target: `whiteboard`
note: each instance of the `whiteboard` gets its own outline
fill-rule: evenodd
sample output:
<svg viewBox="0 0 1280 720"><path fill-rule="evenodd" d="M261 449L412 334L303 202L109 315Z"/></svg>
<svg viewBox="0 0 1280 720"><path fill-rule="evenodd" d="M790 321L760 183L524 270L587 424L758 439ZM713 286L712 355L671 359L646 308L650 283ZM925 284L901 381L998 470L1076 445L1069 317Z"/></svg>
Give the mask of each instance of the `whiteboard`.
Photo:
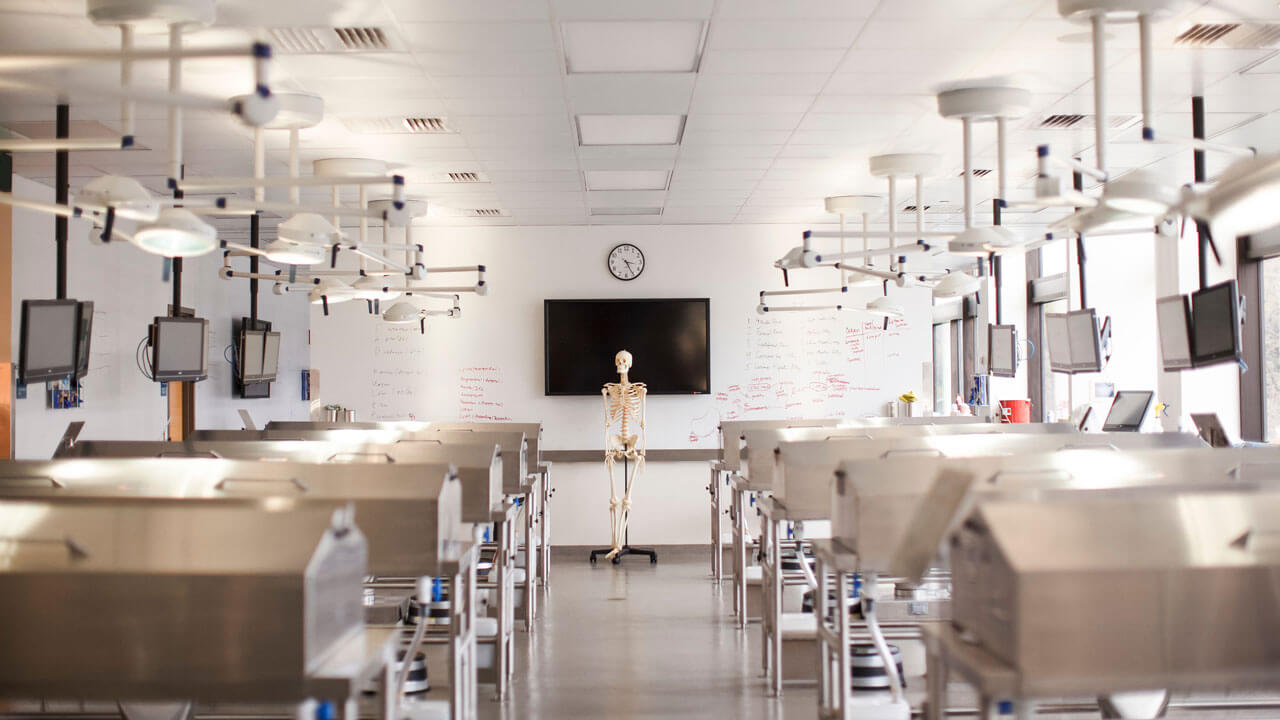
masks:
<svg viewBox="0 0 1280 720"><path fill-rule="evenodd" d="M312 309L312 362L321 374L321 402L354 409L358 419L542 421L547 449L595 449L604 447L603 408L601 398L544 396L543 300L551 298L663 297L711 297L712 394L699 396L651 396L647 402L646 433L649 448L715 448L720 420L883 415L887 403L906 391L925 392L924 364L931 360L931 297L927 288L889 288L895 302L903 304L906 317L889 322L858 311L757 314L758 291L781 287L780 276L771 266L801 229L785 226L675 226L667 227L460 228L425 231L429 266L486 263L491 291L486 297L463 296L461 319L431 318L424 335L417 325L388 325L374 320L362 302L332 306L328 318ZM639 279L624 284L610 277L604 263L610 247L620 242L634 242L644 251L648 266ZM882 292L880 287L851 290L841 302L858 308ZM793 287L807 279L793 273Z"/></svg>

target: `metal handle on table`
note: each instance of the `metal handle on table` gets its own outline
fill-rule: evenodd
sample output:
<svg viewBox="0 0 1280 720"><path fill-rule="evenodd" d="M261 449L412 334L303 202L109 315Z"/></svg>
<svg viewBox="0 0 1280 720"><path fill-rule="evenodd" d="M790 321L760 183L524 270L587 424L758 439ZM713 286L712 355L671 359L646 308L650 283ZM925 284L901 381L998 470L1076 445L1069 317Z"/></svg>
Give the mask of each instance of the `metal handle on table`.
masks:
<svg viewBox="0 0 1280 720"><path fill-rule="evenodd" d="M1069 443L1058 448L1058 451L1081 450L1107 449L1118 452L1121 450L1118 447L1111 443L1087 444Z"/></svg>
<svg viewBox="0 0 1280 720"><path fill-rule="evenodd" d="M366 463L375 464L380 463L391 464L395 462L394 458L387 453L383 452L340 452L327 457L325 463Z"/></svg>
<svg viewBox="0 0 1280 720"><path fill-rule="evenodd" d="M881 455L881 459L886 459L894 456L905 455L931 456L936 457L946 457L945 453L936 448L920 448L918 449L891 449L886 451Z"/></svg>
<svg viewBox="0 0 1280 720"><path fill-rule="evenodd" d="M213 450L197 451L164 451L157 454L156 457L161 458L211 458L220 459L223 457Z"/></svg>
<svg viewBox="0 0 1280 720"><path fill-rule="evenodd" d="M226 478L219 481L213 488L224 492L228 491L228 486L234 484L241 484L246 486L281 485L290 485L301 492L305 492L309 490L308 486L297 478L280 479L272 478L261 478L257 479L247 478Z"/></svg>
<svg viewBox="0 0 1280 720"><path fill-rule="evenodd" d="M81 559L89 557L88 551L71 537L67 536L60 538L38 538L14 536L0 536L0 543L7 542L15 544L32 544L63 545L72 559Z"/></svg>
<svg viewBox="0 0 1280 720"><path fill-rule="evenodd" d="M1059 478L1065 480L1071 480L1074 476L1068 471L1061 469L1046 469L1044 470L1034 470L1014 471L1002 470L994 474L988 479L988 483L994 485L998 485L1003 481L1018 478Z"/></svg>
<svg viewBox="0 0 1280 720"><path fill-rule="evenodd" d="M870 434L853 434L851 435L829 435L824 438L824 441L830 441L834 439L843 440L849 439L868 440L874 439Z"/></svg>
<svg viewBox="0 0 1280 720"><path fill-rule="evenodd" d="M0 492L6 489L15 489L35 487L39 487L48 482L48 487L52 489L63 489L66 487L50 476L15 476L13 477L0 477Z"/></svg>

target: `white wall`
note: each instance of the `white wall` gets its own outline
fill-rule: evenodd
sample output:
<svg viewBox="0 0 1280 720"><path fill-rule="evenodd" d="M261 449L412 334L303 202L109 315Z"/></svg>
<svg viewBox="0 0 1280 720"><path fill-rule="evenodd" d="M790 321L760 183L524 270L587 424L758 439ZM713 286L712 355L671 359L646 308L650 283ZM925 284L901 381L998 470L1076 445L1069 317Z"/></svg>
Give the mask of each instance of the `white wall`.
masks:
<svg viewBox="0 0 1280 720"><path fill-rule="evenodd" d="M69 421L85 421L81 439L165 439L167 424L167 399L160 396L160 385L144 378L135 363L135 351L153 317L165 314L173 293L170 283L162 281L162 259L124 244L98 245L89 243L89 223L72 219L69 230L68 296L96 303L89 375L84 380L84 405L77 409L46 409L43 383L28 388L28 398L14 401L15 458L48 458ZM276 322L283 333L279 382L273 386L271 400L240 400L232 397L229 366L223 358L223 348L229 343L231 318L249 314L247 281L226 282L215 277L222 256L219 252L185 262L183 303L210 321L209 379L196 384L197 427L205 428L240 428L237 408L248 408L257 419L305 418L309 408L300 399L300 370L308 366L307 328L308 312L304 300L271 296L269 288L261 294L260 317ZM54 222L52 216L15 208L13 215L13 351L16 364L21 300L55 297ZM23 198L52 201L53 189L15 176L14 193Z"/></svg>
<svg viewBox="0 0 1280 720"><path fill-rule="evenodd" d="M930 296L927 290L890 288L890 295L908 307L908 321L882 334L881 325L863 313L772 313L764 318L755 312L760 289L781 289L781 276L771 263L799 241L802 228L777 226L671 226L663 227L567 227L443 229L424 232L431 265L487 264L491 293L485 297L464 296L461 320L432 320L424 337L415 326L391 326L370 321L364 302L334 305L328 318L312 307L313 362L318 371L321 401L354 408L359 418L455 419L471 413L542 422L548 449L602 449L603 413L600 399L543 396L543 300L548 298L711 297L712 316L712 395L699 397L650 396L647 415L649 448L713 448L720 418L883 415L886 403L907 390L923 391L931 347ZM706 539L708 470L705 463L650 463L636 492L632 539L639 544L695 543ZM555 466L554 535L558 544L608 544L607 476L602 463ZM648 265L641 278L625 284L609 276L605 262L608 251L619 242L634 242L644 251ZM851 290L844 304L858 307L881 292L880 286ZM479 393L481 406L460 405L460 391ZM795 273L794 283L824 282L821 274Z"/></svg>

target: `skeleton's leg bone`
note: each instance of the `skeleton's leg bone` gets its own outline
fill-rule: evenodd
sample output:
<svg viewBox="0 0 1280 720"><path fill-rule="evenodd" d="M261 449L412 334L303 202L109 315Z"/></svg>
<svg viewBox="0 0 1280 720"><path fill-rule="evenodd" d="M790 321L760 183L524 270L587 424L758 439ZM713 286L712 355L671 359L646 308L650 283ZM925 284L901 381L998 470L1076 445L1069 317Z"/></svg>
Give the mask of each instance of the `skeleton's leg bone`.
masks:
<svg viewBox="0 0 1280 720"><path fill-rule="evenodd" d="M626 490L620 503L621 507L620 521L615 529L615 535L614 546L615 552L622 547L625 537L626 530L629 519L629 513L631 506L631 495L643 468L645 460L644 455L636 453L634 457L634 466L631 470L630 476L627 480Z"/></svg>
<svg viewBox="0 0 1280 720"><path fill-rule="evenodd" d="M619 537L620 509L621 502L617 495L615 487L614 471L616 462L614 453L611 449L606 456L606 465L609 477L610 499L611 539L612 552L605 557L611 559L619 551L621 547L617 539Z"/></svg>

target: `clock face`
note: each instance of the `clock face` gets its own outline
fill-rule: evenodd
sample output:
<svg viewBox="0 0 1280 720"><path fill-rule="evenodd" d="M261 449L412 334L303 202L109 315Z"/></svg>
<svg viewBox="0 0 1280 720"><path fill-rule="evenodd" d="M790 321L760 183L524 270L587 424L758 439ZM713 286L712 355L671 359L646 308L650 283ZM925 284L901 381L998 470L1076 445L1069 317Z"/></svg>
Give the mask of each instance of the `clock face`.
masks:
<svg viewBox="0 0 1280 720"><path fill-rule="evenodd" d="M608 265L611 272L615 277L621 280L632 280L639 276L644 269L645 261L644 255L637 246L630 244L620 244L612 249L608 258Z"/></svg>

